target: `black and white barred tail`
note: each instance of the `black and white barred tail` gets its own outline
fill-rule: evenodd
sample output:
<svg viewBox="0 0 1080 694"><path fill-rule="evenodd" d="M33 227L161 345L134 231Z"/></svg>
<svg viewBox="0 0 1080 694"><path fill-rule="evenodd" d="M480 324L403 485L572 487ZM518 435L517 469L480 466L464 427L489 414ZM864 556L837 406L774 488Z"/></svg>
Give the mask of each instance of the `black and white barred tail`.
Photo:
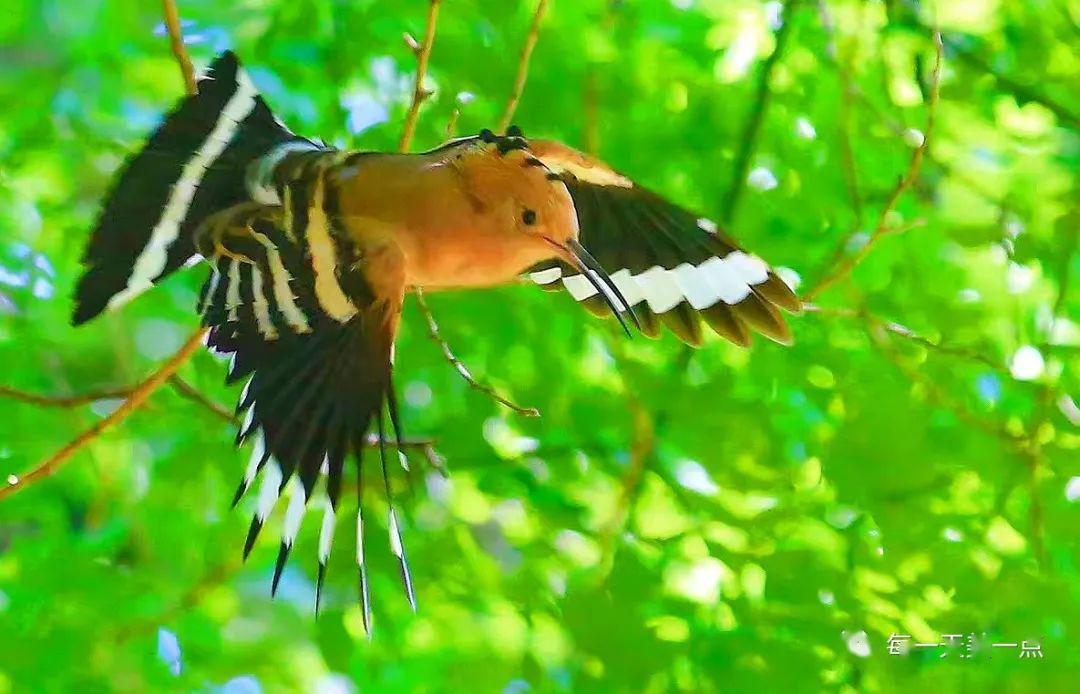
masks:
<svg viewBox="0 0 1080 694"><path fill-rule="evenodd" d="M76 326L126 302L180 267L195 255L194 235L201 222L213 213L253 197L248 184L249 165L276 147L291 141L308 143L290 132L275 118L232 52L225 52L215 59L205 76L198 81L198 94L184 98L150 138L144 148L127 161L104 206L82 260L85 270L76 290L73 322Z"/></svg>
<svg viewBox="0 0 1080 694"><path fill-rule="evenodd" d="M336 196L327 185L326 170L345 155L292 134L270 111L231 51L213 61L196 94L184 99L121 172L101 214L84 257L85 272L78 285L73 323L81 324L135 296L197 256L211 267L198 303L210 349L231 359L227 382L246 381L236 413L244 418L236 443L251 443L253 451L233 504L256 485L259 489L243 554L246 558L280 499L288 498L271 590L275 592L308 507L322 507L316 591L317 611L333 539L347 458L355 460L359 496L363 453L370 430L377 430L388 511L389 548L398 560L407 599L415 611L416 602L397 515L390 496L383 415L387 411L399 442L402 435L391 380L393 333L385 314L387 303L377 300L356 262L358 251L337 223ZM365 518L358 504L356 556L365 627L370 633L371 615L363 541Z"/></svg>

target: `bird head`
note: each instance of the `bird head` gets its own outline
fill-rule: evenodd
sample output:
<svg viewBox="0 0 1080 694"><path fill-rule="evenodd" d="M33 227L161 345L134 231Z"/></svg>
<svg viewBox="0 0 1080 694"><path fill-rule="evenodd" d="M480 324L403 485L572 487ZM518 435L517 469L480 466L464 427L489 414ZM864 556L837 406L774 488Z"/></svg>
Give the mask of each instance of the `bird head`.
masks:
<svg viewBox="0 0 1080 694"><path fill-rule="evenodd" d="M455 162L464 179L466 192L480 214L497 216L501 227L510 233L527 235L548 246L552 256L558 258L577 270L596 288L625 329L622 313L627 313L637 322L626 300L605 271L579 242L579 228L577 212L570 192L561 175L553 171L530 149L529 142L515 125L500 137L486 128Z"/></svg>
<svg viewBox="0 0 1080 694"><path fill-rule="evenodd" d="M501 227L509 233L522 234L563 245L577 239L579 231L577 215L572 198L564 182L528 149L528 141L520 134L520 130L512 127L505 136L497 136L489 130L481 131L473 146L456 163L463 176L467 192L480 214L497 216Z"/></svg>

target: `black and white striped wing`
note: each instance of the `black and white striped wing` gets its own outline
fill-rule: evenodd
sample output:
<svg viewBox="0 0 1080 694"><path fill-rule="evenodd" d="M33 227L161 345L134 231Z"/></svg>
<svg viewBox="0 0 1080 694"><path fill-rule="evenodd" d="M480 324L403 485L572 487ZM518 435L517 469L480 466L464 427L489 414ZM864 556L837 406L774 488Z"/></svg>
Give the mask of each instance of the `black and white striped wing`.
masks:
<svg viewBox="0 0 1080 694"><path fill-rule="evenodd" d="M325 478L326 501L319 542L318 602L332 542L346 457L354 454L360 490L360 455L370 430L383 434L382 410L386 405L396 425L391 379L391 354L397 318L393 303L375 295L347 235L330 222L321 175L312 182L297 181L286 199L293 209L246 203L208 219L198 240L199 250L213 268L201 295L199 308L210 331L207 343L212 350L231 357L228 382L246 381L236 412L244 417L236 442L253 442L250 460L234 500L235 505L261 476L256 510L243 551L246 558L281 495L289 495L279 554L272 585L274 591L320 479ZM396 513L390 504L390 547L399 560L410 604L415 604ZM366 627L370 612L361 532L357 539L357 556ZM363 529L363 516L358 503L358 529Z"/></svg>
<svg viewBox="0 0 1080 694"><path fill-rule="evenodd" d="M702 338L700 319L704 319L719 335L739 345L749 345L752 330L787 345L792 337L779 309L797 313L802 305L792 291L761 259L742 250L711 221L672 204L596 160L557 142L530 140L529 149L567 184L578 214L581 244L594 256L632 306L646 334L658 336L661 324L668 326L681 340L697 346ZM595 315L608 315L609 309L592 284L565 263L554 261L530 269L529 278L547 288L564 288Z"/></svg>

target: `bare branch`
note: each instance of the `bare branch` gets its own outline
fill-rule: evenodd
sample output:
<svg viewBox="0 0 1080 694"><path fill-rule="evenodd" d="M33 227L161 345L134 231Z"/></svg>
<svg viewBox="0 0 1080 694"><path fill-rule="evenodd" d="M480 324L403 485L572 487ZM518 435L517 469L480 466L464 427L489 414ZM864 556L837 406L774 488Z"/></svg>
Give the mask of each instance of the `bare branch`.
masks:
<svg viewBox="0 0 1080 694"><path fill-rule="evenodd" d="M418 306L428 322L429 335L441 348L446 361L462 376L472 389L486 394L497 402L523 416L530 417L540 417L540 412L537 408L523 407L518 405L502 395L491 386L477 381L468 368L453 352L449 344L442 336L438 324L426 303L422 290L416 288L415 295Z"/></svg>
<svg viewBox="0 0 1080 694"><path fill-rule="evenodd" d="M142 382L131 388L102 390L75 396L44 396L28 393L6 386L0 386L0 397L6 397L30 404L49 407L74 407L103 399L125 397L125 401L112 413L81 434L25 475L9 475L5 485L0 482L0 501L5 498L53 474L76 453L145 404L151 394L168 382L183 396L201 405L223 420L236 423L235 416L176 375L177 370L192 356L202 344L208 328L200 327L166 362ZM184 46L174 0L162 0L174 54L181 68L189 93L196 94L196 86L190 60ZM420 102L426 97L421 87L434 34L434 26L439 0L431 0L428 22L428 31L422 52L413 107L410 111L412 124L407 124L407 136L403 133L402 148L407 148ZM387 440L384 445L422 451L429 464L441 473L447 473L431 439L407 439L400 442ZM365 447L379 446L378 438L365 438Z"/></svg>
<svg viewBox="0 0 1080 694"><path fill-rule="evenodd" d="M417 56L418 60L412 102L408 111L399 143L399 151L404 152L408 151L415 129L421 103L430 96L430 92L426 91L423 86L434 41L440 0L430 0L425 35L423 42L417 49L415 39L406 42Z"/></svg>
<svg viewBox="0 0 1080 694"><path fill-rule="evenodd" d="M447 139L451 139L455 137L457 129L457 123L460 116L460 108L457 107L452 110L450 118L448 120L445 131Z"/></svg>
<svg viewBox="0 0 1080 694"><path fill-rule="evenodd" d="M943 58L943 48L940 33L934 32L934 43L936 56L934 69L931 77L930 94L927 106L927 120L921 142L913 150L906 172L900 178L890 194L879 216L877 225L864 245L855 253L842 260L811 289L804 295L805 301L812 301L824 291L847 277L869 254L877 242L886 235L896 230L889 227L889 216L905 191L913 185L918 176L925 153L929 146L933 130L940 91L940 81Z"/></svg>
<svg viewBox="0 0 1080 694"><path fill-rule="evenodd" d="M168 379L170 384L179 395L200 405L220 419L230 423L237 423L237 419L229 410L215 402L203 393L182 379L175 374Z"/></svg>
<svg viewBox="0 0 1080 694"><path fill-rule="evenodd" d="M43 407L66 408L72 408L92 403L101 400L126 398L131 392L131 387L98 390L76 395L64 396L50 396L27 392L7 386L0 386L0 397L14 400L24 403Z"/></svg>
<svg viewBox="0 0 1080 694"><path fill-rule="evenodd" d="M954 398L934 381L906 362L886 337L890 333L885 322L867 321L865 326L871 341L890 362L913 383L921 386L929 400L951 411L959 419L974 428L1000 439L1013 449L1019 451L1024 444L1025 436L1014 432L1001 424L978 416ZM893 333L905 337L903 333Z"/></svg>
<svg viewBox="0 0 1080 694"><path fill-rule="evenodd" d="M81 434L53 455L23 476L10 476L6 486L0 484L0 500L28 486L41 479L52 475L77 452L109 429L125 419L129 415L144 404L151 394L163 385L187 360L201 346L206 329L202 327L190 336L177 352L156 371L134 389L123 403L115 411Z"/></svg>
<svg viewBox="0 0 1080 694"><path fill-rule="evenodd" d="M181 71L188 95L194 95L198 92L193 66L184 43L182 33L178 11L174 0L162 0L163 12L172 51Z"/></svg>
<svg viewBox="0 0 1080 694"><path fill-rule="evenodd" d="M535 417L541 415L537 409L519 406L496 391L492 386L478 382L465 365L454 353L448 342L442 337L438 323L425 300L422 287L415 287L414 292L419 310L427 322L430 338L439 345L448 363L463 377L472 389L486 394L497 402L524 416ZM424 42L418 46L413 38L407 35L406 42L418 57L418 65L412 104L408 113L399 147L400 152L408 151L417 120L420 104L429 95L422 88L435 35L439 0L431 0ZM458 111L454 110L446 131L450 136L456 125ZM541 0L534 23L535 32L546 1ZM523 76L516 96L511 95L511 103L515 103L524 85ZM533 47L529 46L523 59L526 63ZM530 34L531 42L535 44L536 38Z"/></svg>
<svg viewBox="0 0 1080 694"><path fill-rule="evenodd" d="M13 475L8 478L6 486L0 484L0 500L32 484L42 478L50 476L77 452L110 428L123 420L146 402L150 395L173 376L201 344L207 328L199 328L168 361L127 395L127 399L115 411L70 442L54 455L20 478ZM194 71L183 41L178 12L174 0L163 0L163 11L173 53L180 67L189 94L197 93Z"/></svg>
<svg viewBox="0 0 1080 694"><path fill-rule="evenodd" d="M547 8L548 0L538 0L531 27L524 44L519 58L516 77L498 126L498 132L504 132L510 125L524 90L527 81L530 61L532 53L537 43L541 24Z"/></svg>
<svg viewBox="0 0 1080 694"><path fill-rule="evenodd" d="M61 408L74 408L102 400L117 399L126 399L137 389L137 385L99 390L76 395L64 396L53 396L27 392L7 386L0 386L0 397L12 399L21 402L42 407ZM235 418L227 409L216 403L196 388L174 374L168 380L169 385L181 396L199 404L219 418L231 422L236 422Z"/></svg>
<svg viewBox="0 0 1080 694"><path fill-rule="evenodd" d="M1008 375L1008 371L1003 364L972 349L942 344L928 338L899 323L883 319L867 311L843 308L826 308L807 303L803 307L807 313L816 313L820 315L848 318L862 321L870 328L882 330L917 344L931 351L969 361L978 363L994 371Z"/></svg>
<svg viewBox="0 0 1080 694"><path fill-rule="evenodd" d="M731 223L745 186L751 160L756 149L761 128L772 94L770 83L775 68L785 51L792 24L792 9L798 0L785 0L781 17L781 25L776 33L774 50L763 64L757 83L757 95L751 110L748 121L740 141L740 146L732 176L732 180L722 209L723 221L727 224Z"/></svg>

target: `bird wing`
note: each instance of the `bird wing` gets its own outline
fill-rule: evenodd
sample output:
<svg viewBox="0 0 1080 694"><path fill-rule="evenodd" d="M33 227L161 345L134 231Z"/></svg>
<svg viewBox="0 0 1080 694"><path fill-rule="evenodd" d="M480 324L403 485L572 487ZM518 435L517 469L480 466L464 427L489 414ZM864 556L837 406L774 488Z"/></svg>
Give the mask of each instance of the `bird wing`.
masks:
<svg viewBox="0 0 1080 694"><path fill-rule="evenodd" d="M254 440L251 459L235 499L235 504L261 474L261 490L244 551L246 558L281 493L293 481L273 584L275 589L306 509L321 476L325 476L328 501L319 542L318 590L321 586L331 543L346 456L352 451L360 471L360 454L369 429L376 429L382 442L384 430L382 410L385 403L396 429L398 424L391 378L391 362L404 285L373 276L367 252L335 215L336 192L317 163L303 176L281 187L282 205L241 204L217 214L205 222L197 239L198 249L213 267L199 298L204 324L211 326L207 344L214 351L232 356L227 382L247 380L236 411L245 417L236 441ZM398 558L410 603L415 603L392 503L390 514L391 547ZM369 614L361 535L357 550L366 626ZM381 450L386 477L385 451Z"/></svg>
<svg viewBox="0 0 1080 694"><path fill-rule="evenodd" d="M786 345L792 338L779 309L797 313L802 305L792 291L761 259L745 252L711 221L671 203L599 161L556 141L529 139L529 150L566 183L578 214L581 244L607 271L636 314L646 335L657 336L662 323L690 345L701 343L700 317L723 337L744 347L750 343L751 329ZM549 261L531 269L529 277L547 288L565 287L584 306L597 315L606 315L608 309L597 289L571 267L559 261Z"/></svg>

